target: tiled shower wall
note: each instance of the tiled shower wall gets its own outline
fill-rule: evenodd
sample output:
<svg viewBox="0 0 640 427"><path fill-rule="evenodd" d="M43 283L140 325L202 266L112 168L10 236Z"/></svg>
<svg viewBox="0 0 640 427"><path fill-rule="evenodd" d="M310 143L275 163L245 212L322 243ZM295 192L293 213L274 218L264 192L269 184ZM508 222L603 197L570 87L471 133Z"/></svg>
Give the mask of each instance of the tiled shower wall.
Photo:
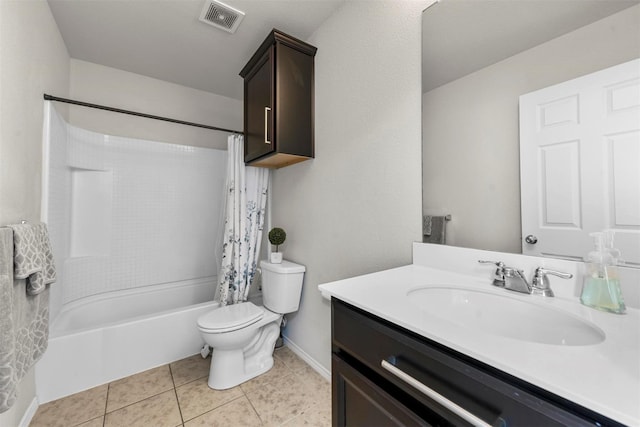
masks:
<svg viewBox="0 0 640 427"><path fill-rule="evenodd" d="M224 185L227 151L170 144L104 135L68 125L53 111L50 125L49 174L47 215L59 276L58 282L52 289L52 319L64 304L86 297L109 292L207 278L213 281L217 271L218 248L221 242Z"/></svg>

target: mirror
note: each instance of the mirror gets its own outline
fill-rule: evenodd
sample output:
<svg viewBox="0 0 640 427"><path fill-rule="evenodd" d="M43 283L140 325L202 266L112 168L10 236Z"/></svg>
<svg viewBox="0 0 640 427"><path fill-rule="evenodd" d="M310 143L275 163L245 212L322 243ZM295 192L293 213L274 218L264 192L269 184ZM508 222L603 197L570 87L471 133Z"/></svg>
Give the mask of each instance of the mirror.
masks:
<svg viewBox="0 0 640 427"><path fill-rule="evenodd" d="M423 215L452 216L446 223L446 244L512 253L522 253L519 128L519 97L523 95L640 57L640 1L614 0L604 2L599 0L441 0L427 8L423 14ZM586 243L582 255L591 249Z"/></svg>

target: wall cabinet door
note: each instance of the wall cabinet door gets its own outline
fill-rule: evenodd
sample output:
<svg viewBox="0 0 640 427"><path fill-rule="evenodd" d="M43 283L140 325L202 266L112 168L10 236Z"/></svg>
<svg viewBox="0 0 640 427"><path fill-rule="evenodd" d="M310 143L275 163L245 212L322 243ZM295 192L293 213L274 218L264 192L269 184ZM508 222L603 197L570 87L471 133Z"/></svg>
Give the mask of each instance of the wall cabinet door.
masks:
<svg viewBox="0 0 640 427"><path fill-rule="evenodd" d="M260 58L260 60L245 81L245 162L249 162L274 151L273 136L273 112L272 108L273 66L273 46Z"/></svg>
<svg viewBox="0 0 640 427"><path fill-rule="evenodd" d="M314 59L316 48L281 32L273 30L240 73L244 80L245 161L248 165L272 168L278 168L303 161L314 157Z"/></svg>

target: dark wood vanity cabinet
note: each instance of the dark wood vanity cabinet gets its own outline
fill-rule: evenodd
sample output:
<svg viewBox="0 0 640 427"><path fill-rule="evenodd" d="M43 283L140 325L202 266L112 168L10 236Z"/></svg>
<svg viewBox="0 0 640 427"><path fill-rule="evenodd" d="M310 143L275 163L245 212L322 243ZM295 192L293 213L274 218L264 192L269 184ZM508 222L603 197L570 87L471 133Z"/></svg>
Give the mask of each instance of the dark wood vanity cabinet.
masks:
<svg viewBox="0 0 640 427"><path fill-rule="evenodd" d="M314 58L317 48L274 29L268 36L240 73L244 80L244 105L245 163L249 165L273 168L278 168L303 161L314 157Z"/></svg>
<svg viewBox="0 0 640 427"><path fill-rule="evenodd" d="M334 298L332 302L332 414L333 426L461 426L480 425L460 414L460 408L490 426L600 426L620 424L468 357Z"/></svg>

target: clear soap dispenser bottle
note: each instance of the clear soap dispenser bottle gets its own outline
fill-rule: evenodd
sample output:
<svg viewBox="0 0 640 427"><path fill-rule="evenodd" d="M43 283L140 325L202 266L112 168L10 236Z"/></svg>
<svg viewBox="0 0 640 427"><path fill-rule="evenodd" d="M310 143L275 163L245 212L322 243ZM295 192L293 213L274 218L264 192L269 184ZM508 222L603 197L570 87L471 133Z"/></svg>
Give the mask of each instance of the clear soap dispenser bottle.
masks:
<svg viewBox="0 0 640 427"><path fill-rule="evenodd" d="M624 313L626 310L621 291L618 277L616 251L611 247L605 247L605 235L601 232L598 232L589 234L594 238L595 249L585 257L585 273L581 297L581 302L585 305L600 310L620 314ZM611 241L608 235L607 242Z"/></svg>

